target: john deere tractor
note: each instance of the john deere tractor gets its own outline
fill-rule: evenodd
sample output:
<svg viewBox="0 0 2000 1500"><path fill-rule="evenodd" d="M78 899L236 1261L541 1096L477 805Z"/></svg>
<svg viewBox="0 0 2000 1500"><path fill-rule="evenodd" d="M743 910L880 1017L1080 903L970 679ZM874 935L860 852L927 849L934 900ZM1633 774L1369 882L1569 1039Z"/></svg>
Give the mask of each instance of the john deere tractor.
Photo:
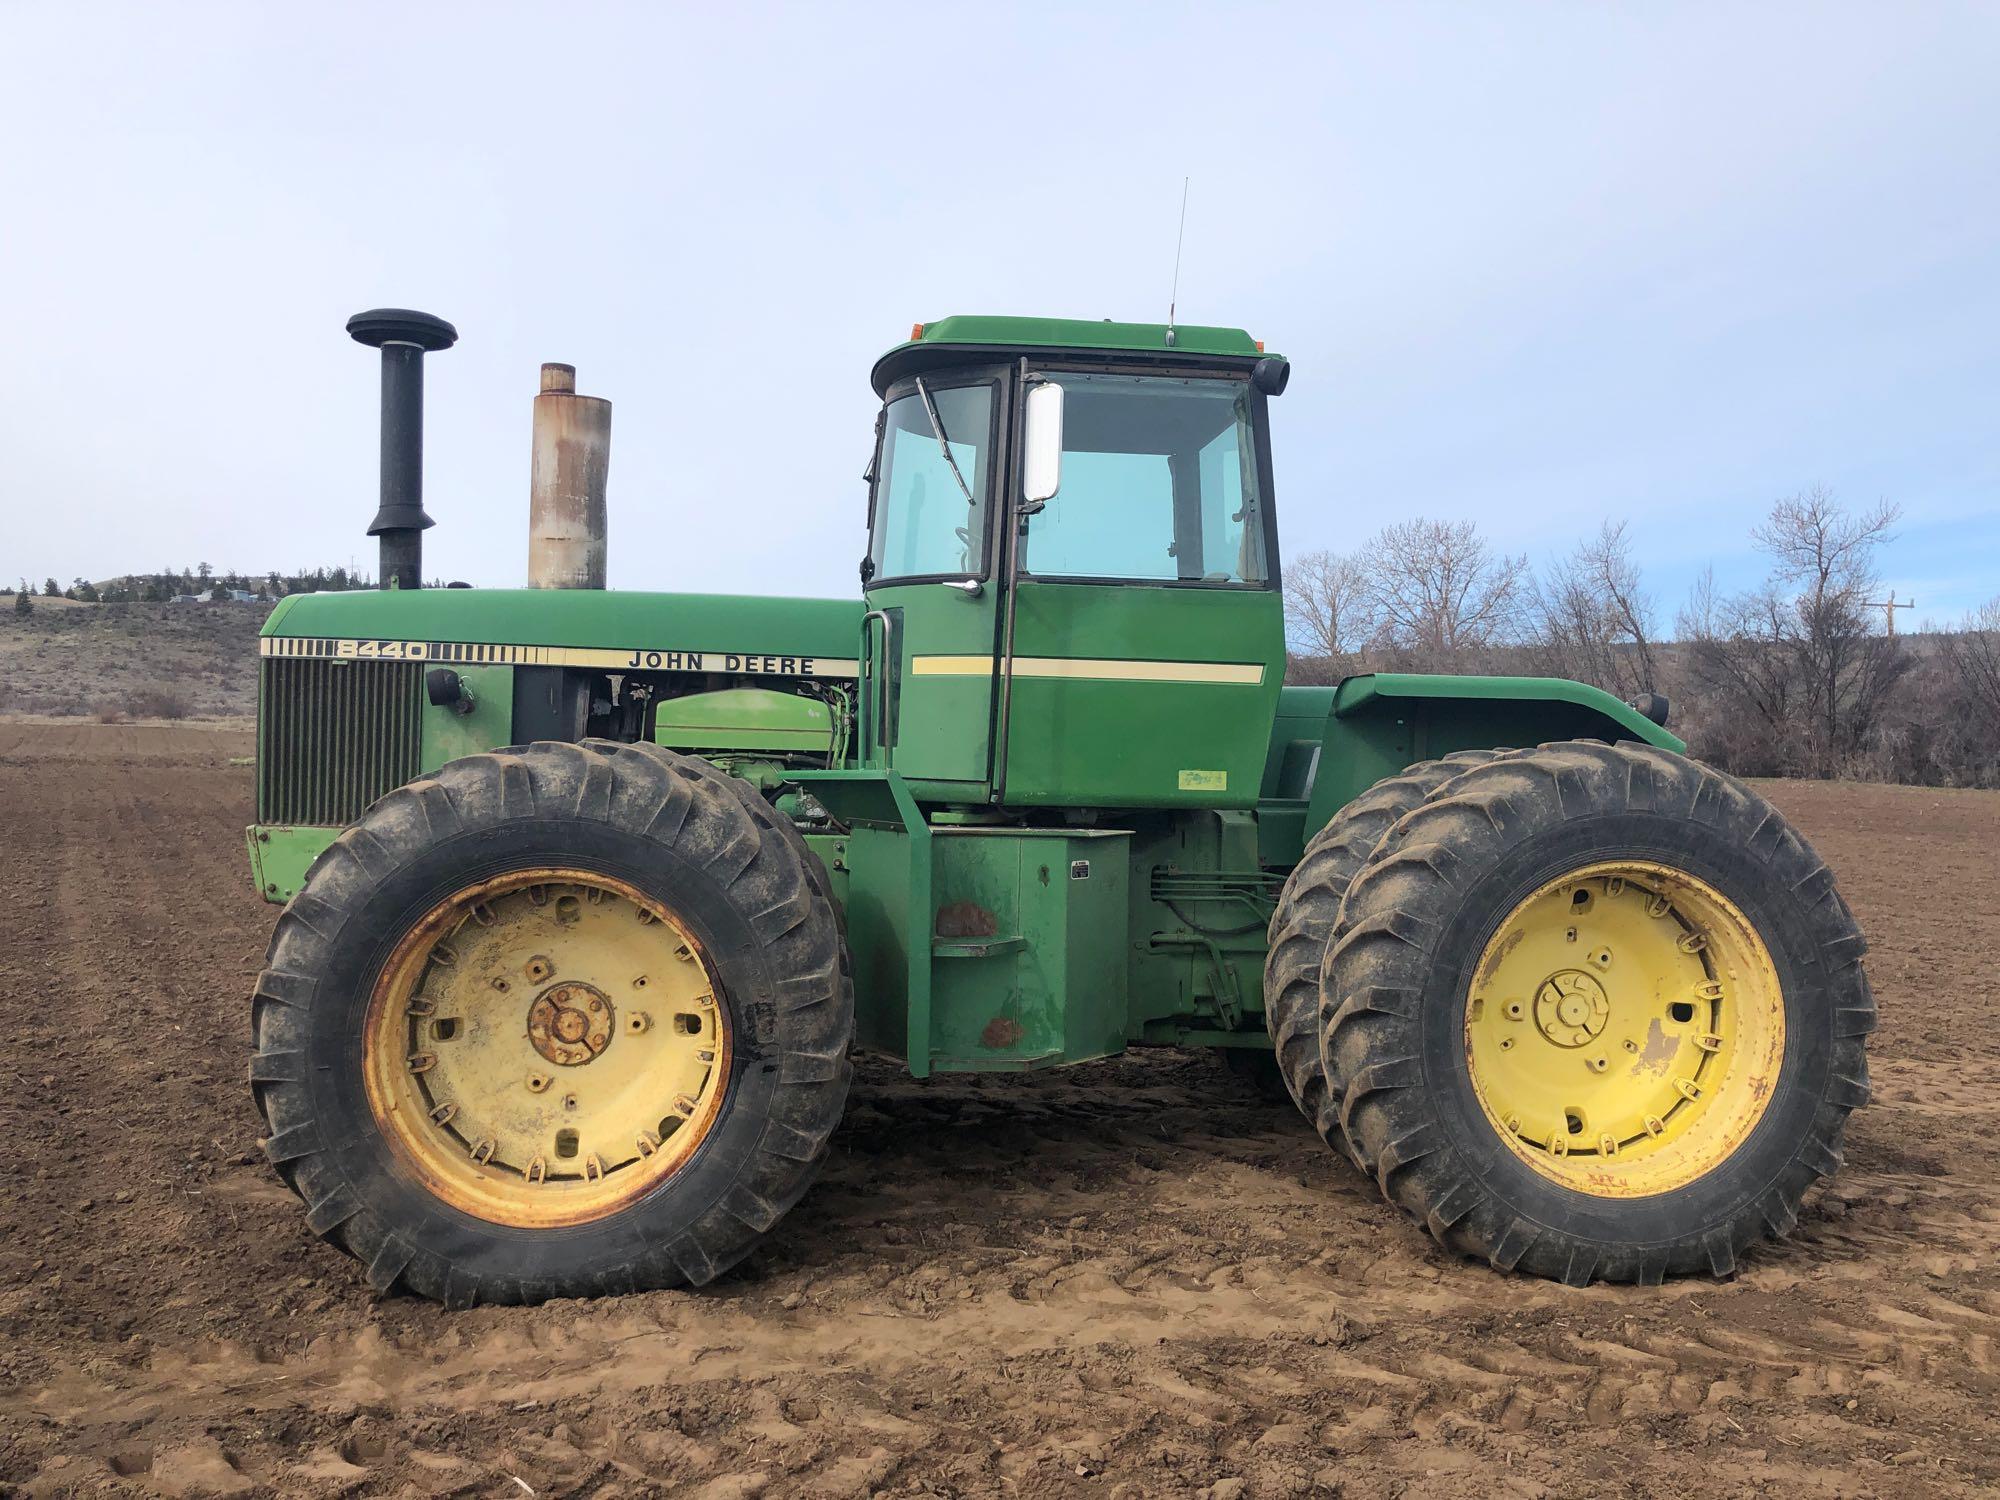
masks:
<svg viewBox="0 0 2000 1500"><path fill-rule="evenodd" d="M254 997L251 1080L274 1162L318 1235L364 1262L370 1283L466 1305L705 1283L741 1260L809 1189L848 1098L852 1047L897 1059L913 1074L1026 1071L1108 1058L1136 1045L1219 1049L1247 1073L1273 1071L1319 1133L1450 1251L1574 1284L1732 1271L1749 1245L1791 1229L1806 1190L1838 1166L1845 1118L1869 1095L1863 1041L1875 1022L1860 934L1823 861L1754 790L1685 756L1657 701L1634 706L1569 680L1370 674L1327 688L1286 686L1278 518L1267 412L1290 367L1239 330L976 316L922 324L878 361L861 598L826 601L604 590L605 406L549 366L538 407L530 589L420 588L422 361L456 336L441 319L384 309L349 324L383 361L383 591L285 599L263 630L254 864L259 891L284 905Z"/></svg>

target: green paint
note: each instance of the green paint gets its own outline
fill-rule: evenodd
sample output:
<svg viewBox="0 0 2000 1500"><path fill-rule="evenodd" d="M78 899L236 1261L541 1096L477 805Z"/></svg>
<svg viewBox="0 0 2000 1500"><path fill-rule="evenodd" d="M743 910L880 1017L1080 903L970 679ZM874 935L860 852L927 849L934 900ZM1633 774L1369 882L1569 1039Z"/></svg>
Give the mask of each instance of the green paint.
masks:
<svg viewBox="0 0 2000 1500"><path fill-rule="evenodd" d="M1130 964L1128 1034L1133 1040L1172 1041L1194 1031L1256 1029L1262 1009L1261 976L1267 928L1282 876L1260 863L1261 814L1249 811L1162 812L1135 819L1127 938Z"/></svg>
<svg viewBox="0 0 2000 1500"><path fill-rule="evenodd" d="M513 668L463 666L454 669L473 700L471 713L462 713L454 706L438 707L426 701L421 712L422 729L420 767L425 775L454 760L512 742Z"/></svg>
<svg viewBox="0 0 2000 1500"><path fill-rule="evenodd" d="M265 900L280 904L288 902L303 885L307 870L320 853L340 835L341 829L326 827L289 827L252 825L245 830L255 888Z"/></svg>
<svg viewBox="0 0 2000 1500"><path fill-rule="evenodd" d="M989 794L994 702L992 674L973 677L915 675L913 658L919 655L994 656L998 623L993 589L974 597L932 581L869 589L868 606L888 613L893 624L897 687L889 726L891 738L887 760L924 799L985 802ZM872 663L879 666L882 648L877 630Z"/></svg>
<svg viewBox="0 0 2000 1500"><path fill-rule="evenodd" d="M764 688L734 688L671 698L658 704L653 737L658 744L689 752L760 750L831 754L834 742L833 714L828 705L819 699Z"/></svg>
<svg viewBox="0 0 2000 1500"><path fill-rule="evenodd" d="M850 828L844 858L849 875L845 915L856 993L856 1038L859 1044L905 1058L913 1076L928 1076L930 1069L933 857L931 827L906 782L896 772L866 767L798 773L793 779Z"/></svg>
<svg viewBox="0 0 2000 1500"><path fill-rule="evenodd" d="M1091 320L979 315L952 315L923 325L919 342L1084 350L1171 350L1188 355L1231 355L1257 357L1261 352L1251 334L1236 328L1180 324L1173 327L1169 343L1169 325Z"/></svg>
<svg viewBox="0 0 2000 1500"><path fill-rule="evenodd" d="M853 601L582 590L426 589L292 595L278 604L262 627L264 636L367 638L396 640L548 645L611 650L782 654L852 660L856 647L862 606Z"/></svg>
<svg viewBox="0 0 2000 1500"><path fill-rule="evenodd" d="M1251 335L1240 329L1186 324L1173 326L1171 344L1167 324L956 314L921 325L920 337L896 346L876 362L874 381L878 394L886 387L885 368L893 369L907 359L909 352L943 344L1002 350L1093 351L1168 353L1190 358L1233 357L1252 361L1262 355Z"/></svg>
<svg viewBox="0 0 2000 1500"><path fill-rule="evenodd" d="M1580 682L1550 678L1397 674L1372 674L1349 679L1339 688L1334 713L1343 719L1382 699L1458 700L1465 703L1515 704L1531 703L1548 709L1562 704L1608 722L1620 731L1609 738L1637 740L1684 754L1686 743L1601 689Z"/></svg>
<svg viewBox="0 0 2000 1500"><path fill-rule="evenodd" d="M1307 835L1325 825L1339 808L1376 781L1411 764L1462 749L1531 746L1553 740L1584 738L1640 741L1682 754L1685 743L1598 688L1561 679L1376 674L1347 679L1337 690L1324 729L1318 766L1301 829Z"/></svg>
<svg viewBox="0 0 2000 1500"><path fill-rule="evenodd" d="M1284 664L1283 600L1270 590L1027 582L1018 589L1015 653L1018 657L1104 659L1257 669L1250 684L1014 677L1004 801L1019 806L1252 807L1257 801Z"/></svg>
<svg viewBox="0 0 2000 1500"><path fill-rule="evenodd" d="M990 1071L1040 1067L1113 1055L1125 1047L1127 969L1119 937L1124 926L1130 858L1129 835L1124 832L960 827L933 830L935 864L930 950L932 973L929 1035L909 1039L927 1046L932 1071Z"/></svg>
<svg viewBox="0 0 2000 1500"><path fill-rule="evenodd" d="M844 912L849 903L849 868L847 858L847 838L844 834L810 833L804 835L807 845L818 859L827 877L835 902ZM788 804L795 798L785 797L779 800L779 811L790 811Z"/></svg>

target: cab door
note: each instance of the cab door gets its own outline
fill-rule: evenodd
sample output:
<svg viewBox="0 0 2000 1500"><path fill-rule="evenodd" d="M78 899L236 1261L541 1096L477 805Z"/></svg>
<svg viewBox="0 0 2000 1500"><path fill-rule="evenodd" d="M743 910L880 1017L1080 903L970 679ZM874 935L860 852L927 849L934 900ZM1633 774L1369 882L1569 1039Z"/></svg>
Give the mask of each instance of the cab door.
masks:
<svg viewBox="0 0 2000 1500"><path fill-rule="evenodd" d="M863 690L869 697L870 743L859 746L863 758L895 768L921 796L936 800L983 803L989 795L993 749L994 657L1001 591L996 584L997 514L1012 391L1007 367L983 366L930 371L889 387L872 474Z"/></svg>
<svg viewBox="0 0 2000 1500"><path fill-rule="evenodd" d="M1011 628L1002 647L1004 772L1000 800L1013 806L1251 807L1258 795L1284 664L1283 612L1269 512L1270 485L1263 396L1237 372L1087 370L1048 366L1036 373L1063 388L1060 486L1040 508L1022 505Z"/></svg>

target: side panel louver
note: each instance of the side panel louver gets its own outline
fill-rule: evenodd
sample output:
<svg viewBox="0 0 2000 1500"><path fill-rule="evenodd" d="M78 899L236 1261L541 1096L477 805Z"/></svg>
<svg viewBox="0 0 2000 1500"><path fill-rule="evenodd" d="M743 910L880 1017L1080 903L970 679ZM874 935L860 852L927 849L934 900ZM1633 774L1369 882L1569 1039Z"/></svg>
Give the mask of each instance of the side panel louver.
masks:
<svg viewBox="0 0 2000 1500"><path fill-rule="evenodd" d="M416 777L419 768L423 666L418 663L267 658L261 662L258 756L258 819L263 824L334 826L353 822L376 798Z"/></svg>

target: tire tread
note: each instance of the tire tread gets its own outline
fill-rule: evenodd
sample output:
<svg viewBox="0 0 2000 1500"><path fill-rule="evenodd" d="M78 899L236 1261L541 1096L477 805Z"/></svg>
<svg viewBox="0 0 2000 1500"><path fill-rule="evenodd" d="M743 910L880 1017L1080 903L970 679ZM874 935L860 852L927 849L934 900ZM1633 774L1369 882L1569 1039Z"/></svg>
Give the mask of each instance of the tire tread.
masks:
<svg viewBox="0 0 2000 1500"><path fill-rule="evenodd" d="M1573 741L1502 756L1444 785L1394 824L1349 883L1322 973L1322 1050L1330 1096L1343 1097L1338 1120L1355 1159L1389 1199L1414 1214L1449 1251L1577 1285L1596 1279L1652 1283L1676 1273L1734 1274L1741 1251L1765 1236L1784 1237L1796 1227L1801 1199L1813 1183L1839 1169L1846 1118L1869 1097L1862 1038L1874 1027L1875 1007L1860 960L1867 946L1824 864L1800 835L1748 787L1716 770L1648 745ZM1527 831L1586 813L1640 804L1656 815L1694 817L1761 862L1776 888L1808 893L1800 902L1818 950L1832 1049L1828 1076L1807 1135L1770 1187L1717 1223L1697 1224L1663 1244L1625 1245L1603 1242L1521 1216L1467 1168L1449 1144L1423 1134L1434 1116L1421 1080L1407 1080L1403 1064L1416 1049L1421 996L1440 926L1429 914L1449 911L1452 890Z"/></svg>
<svg viewBox="0 0 2000 1500"><path fill-rule="evenodd" d="M320 1238L364 1262L369 1285L384 1295L401 1288L456 1306L709 1282L742 1259L808 1188L842 1116L851 1079L852 983L846 947L825 872L796 829L748 786L705 763L651 745L545 742L468 756L382 797L313 861L300 892L277 921L253 995L251 1085L266 1131L264 1153L307 1206L307 1224ZM482 1275L415 1248L348 1184L330 1159L313 1111L302 1058L320 973L344 916L388 870L447 833L549 815L607 823L669 846L702 864L746 914L782 980L771 1114L720 1203L665 1247L635 1248L628 1262L527 1279Z"/></svg>

